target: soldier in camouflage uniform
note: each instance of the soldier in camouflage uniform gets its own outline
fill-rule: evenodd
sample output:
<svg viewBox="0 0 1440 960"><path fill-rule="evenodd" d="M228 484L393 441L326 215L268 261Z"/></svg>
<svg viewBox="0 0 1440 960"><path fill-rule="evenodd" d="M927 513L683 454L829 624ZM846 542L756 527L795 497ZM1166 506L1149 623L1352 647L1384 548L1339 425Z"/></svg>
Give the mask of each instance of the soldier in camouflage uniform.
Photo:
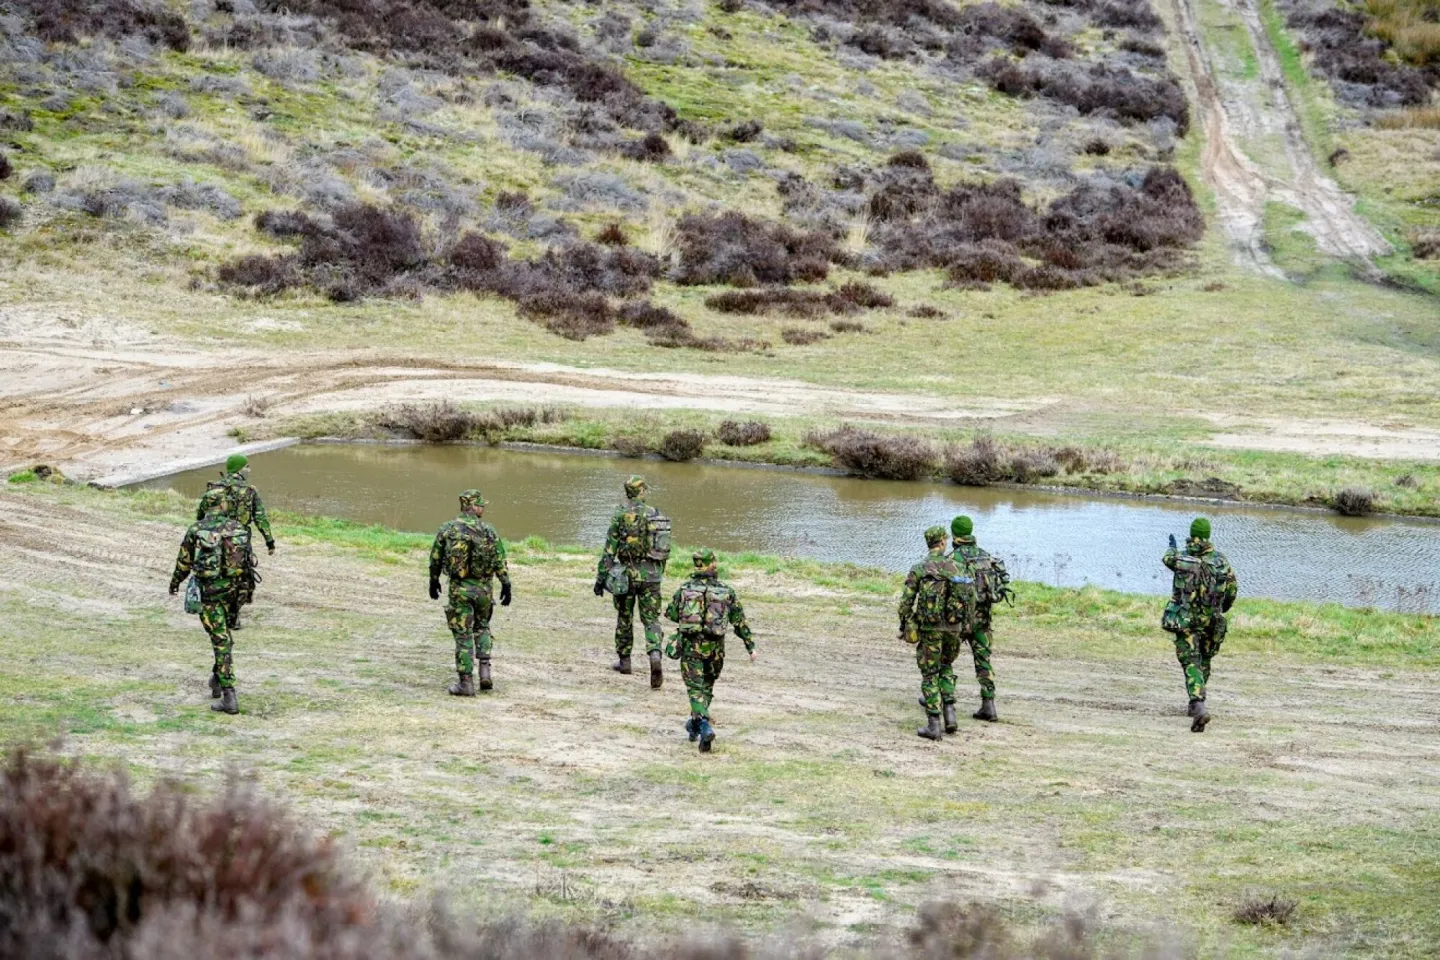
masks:
<svg viewBox="0 0 1440 960"><path fill-rule="evenodd" d="M265 541L269 555L274 555L276 546L266 510L258 491L248 483L248 457L239 453L229 456L221 480L209 483L197 506L196 519L200 520L210 513L218 512L234 519L249 532L252 525L258 529ZM237 586L228 613L231 630L240 630L240 608L251 603L259 576L252 548L248 560L246 574ZM253 545L253 539L246 540Z"/></svg>
<svg viewBox="0 0 1440 960"><path fill-rule="evenodd" d="M669 521L654 507L646 503L647 484L641 476L631 476L624 484L626 499L612 518L603 552L598 564L593 593L598 597L607 590L611 592L616 613L615 648L618 657L611 669L626 675L632 674L633 620L637 607L644 628L647 654L649 659L651 688L660 688L663 683L661 652L663 634L660 622L661 584L669 549ZM652 531L657 522L664 525L663 546L657 543Z"/></svg>
<svg viewBox="0 0 1440 960"><path fill-rule="evenodd" d="M447 688L450 695L472 697L476 695L474 673L478 662L480 690L491 690L493 685L491 669L492 638L490 628L494 605L492 579L498 579L501 585L500 606L510 606L512 593L504 544L493 526L482 520L486 501L478 490L470 489L459 494L461 514L441 526L432 545L429 561L429 595L432 600L439 599L441 572L448 576L449 586L446 620L455 640L457 683Z"/></svg>
<svg viewBox="0 0 1440 960"><path fill-rule="evenodd" d="M249 548L249 532L234 519L217 512L209 514L189 527L183 539L169 586L169 593L176 596L182 583L193 573L199 586L201 607L198 614L212 645L214 659L210 681L211 696L221 702L212 705L212 710L234 715L239 712L232 658L233 642L227 615L244 573L245 558Z"/></svg>
<svg viewBox="0 0 1440 960"><path fill-rule="evenodd" d="M934 526L924 532L928 555L912 567L907 576L898 609L901 638L916 645L916 659L921 675L921 703L927 715L927 726L916 731L918 736L937 741L942 739L942 710L944 721L943 731L953 733L958 729L955 714L955 678L953 668L962 636L969 630L974 608L974 583L945 551L947 536L943 527Z"/></svg>
<svg viewBox="0 0 1440 960"><path fill-rule="evenodd" d="M1193 732L1204 732L1210 718L1206 702L1206 687L1211 671L1212 660L1219 650L1228 629L1226 614L1235 601L1238 591L1238 579L1228 560L1210 541L1211 527L1207 518L1197 518L1192 523L1183 553L1179 549L1172 534L1162 562L1175 574L1171 601L1166 605L1161 627L1173 635L1176 653L1184 674Z"/></svg>
<svg viewBox="0 0 1440 960"><path fill-rule="evenodd" d="M710 752L715 735L709 716L709 708L713 698L713 688L723 669L727 625L734 627L736 635L743 641L752 663L756 660L755 645L740 600L733 589L718 579L716 557L713 551L704 548L692 555L695 568L689 579L675 592L666 609L666 617L680 625L667 650L668 656L681 659L681 671L690 701L691 715L685 726L691 742L698 740L700 752Z"/></svg>
<svg viewBox="0 0 1440 960"><path fill-rule="evenodd" d="M973 521L967 515L954 517L951 524L953 558L976 579L977 602L974 626L961 639L971 647L975 672L980 689L982 701L980 709L972 714L972 718L993 722L998 720L995 705L995 687L991 663L992 641L992 610L994 602L1014 594L1008 589L1009 575L1002 562L980 548L973 534Z"/></svg>

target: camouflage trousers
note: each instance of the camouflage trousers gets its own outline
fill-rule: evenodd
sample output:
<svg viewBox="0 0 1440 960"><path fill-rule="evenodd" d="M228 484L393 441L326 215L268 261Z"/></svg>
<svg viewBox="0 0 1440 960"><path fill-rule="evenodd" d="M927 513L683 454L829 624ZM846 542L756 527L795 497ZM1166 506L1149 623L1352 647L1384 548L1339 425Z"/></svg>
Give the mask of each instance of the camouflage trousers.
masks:
<svg viewBox="0 0 1440 960"><path fill-rule="evenodd" d="M687 690L692 716L708 718L710 705L713 698L713 688L723 669L724 659L723 655L715 657L701 657L685 655L681 659L681 674Z"/></svg>
<svg viewBox="0 0 1440 960"><path fill-rule="evenodd" d="M660 624L661 602L660 583L632 583L629 592L612 597L617 616L615 635L615 648L617 655L624 657L632 655L634 640L634 616L637 606L644 630L647 653L662 651L663 631Z"/></svg>
<svg viewBox="0 0 1440 960"><path fill-rule="evenodd" d="M493 599L488 588L451 588L445 610L447 624L454 638L456 671L466 675L473 674L476 660L483 663L490 662L492 647L490 624L493 613Z"/></svg>
<svg viewBox="0 0 1440 960"><path fill-rule="evenodd" d="M1206 686L1211 673L1211 661L1218 653L1225 634L1224 630L1206 628L1172 635L1178 660L1184 673L1187 694L1190 700L1206 700Z"/></svg>
<svg viewBox="0 0 1440 960"><path fill-rule="evenodd" d="M942 706L955 703L955 678L953 664L959 653L961 637L958 633L918 629L918 641L916 645L916 658L921 676L921 694L928 716L941 716Z"/></svg>
<svg viewBox="0 0 1440 960"><path fill-rule="evenodd" d="M199 617L211 643L214 657L213 672L221 688L233 688L235 684L233 665L233 639L230 631L229 610L233 600L233 591L202 598L202 607Z"/></svg>
<svg viewBox="0 0 1440 960"><path fill-rule="evenodd" d="M970 646L973 658L975 674L981 691L982 699L995 699L995 687L991 662L991 653L992 643L989 629L977 629L965 636L965 640Z"/></svg>

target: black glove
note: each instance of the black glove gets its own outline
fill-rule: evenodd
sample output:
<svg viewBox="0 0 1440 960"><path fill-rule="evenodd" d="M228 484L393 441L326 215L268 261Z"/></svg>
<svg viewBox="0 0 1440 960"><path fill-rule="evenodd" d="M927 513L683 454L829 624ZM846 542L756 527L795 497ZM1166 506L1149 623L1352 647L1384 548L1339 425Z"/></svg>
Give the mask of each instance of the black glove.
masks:
<svg viewBox="0 0 1440 960"><path fill-rule="evenodd" d="M273 556L276 549L276 545L274 541L270 541L266 543L268 554Z"/></svg>
<svg viewBox="0 0 1440 960"><path fill-rule="evenodd" d="M605 583L603 579L597 579L594 584L594 595L597 597L603 596L605 589Z"/></svg>
<svg viewBox="0 0 1440 960"><path fill-rule="evenodd" d="M179 590L179 584L172 582L169 586L168 591L171 596L177 595Z"/></svg>
<svg viewBox="0 0 1440 960"><path fill-rule="evenodd" d="M510 606L512 599L512 587L510 582L503 582L501 588L500 602L501 606Z"/></svg>
<svg viewBox="0 0 1440 960"><path fill-rule="evenodd" d="M1168 542L1170 550L1178 550L1178 545L1175 537L1173 533L1169 535Z"/></svg>
<svg viewBox="0 0 1440 960"><path fill-rule="evenodd" d="M1222 603L1222 612L1228 613L1234 602L1234 597L1226 597Z"/></svg>
<svg viewBox="0 0 1440 960"><path fill-rule="evenodd" d="M436 578L429 581L429 593L430 599L435 600L439 599L440 593L440 583Z"/></svg>

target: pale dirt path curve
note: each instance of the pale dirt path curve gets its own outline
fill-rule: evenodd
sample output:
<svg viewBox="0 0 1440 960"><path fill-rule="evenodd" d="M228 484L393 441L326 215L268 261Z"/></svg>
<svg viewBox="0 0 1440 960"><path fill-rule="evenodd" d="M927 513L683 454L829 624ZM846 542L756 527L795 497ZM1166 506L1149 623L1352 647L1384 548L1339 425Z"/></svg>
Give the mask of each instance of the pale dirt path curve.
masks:
<svg viewBox="0 0 1440 960"><path fill-rule="evenodd" d="M1203 42L1193 0L1172 0L1197 94L1206 143L1202 155L1202 173L1216 194L1218 216L1241 262L1262 273L1283 277L1264 249L1263 224L1265 205L1272 200L1284 202L1305 214L1303 226L1323 252L1356 265L1372 279L1382 276L1369 259L1393 252L1389 243L1353 208L1353 199L1322 172L1304 136L1298 114L1290 98L1277 55L1264 28L1255 0L1219 0L1243 22L1259 65L1258 89L1247 89L1221 81ZM1263 170L1238 146L1237 127L1248 133L1277 135L1283 144L1285 170Z"/></svg>

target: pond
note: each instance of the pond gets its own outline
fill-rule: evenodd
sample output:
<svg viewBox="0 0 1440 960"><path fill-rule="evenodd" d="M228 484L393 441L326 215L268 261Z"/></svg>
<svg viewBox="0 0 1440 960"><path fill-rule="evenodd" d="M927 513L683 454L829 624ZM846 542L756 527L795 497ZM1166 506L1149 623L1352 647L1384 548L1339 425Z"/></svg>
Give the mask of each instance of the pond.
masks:
<svg viewBox="0 0 1440 960"><path fill-rule="evenodd" d="M485 516L510 540L536 535L552 542L601 545L626 475L640 472L651 485L650 501L673 519L676 544L849 562L902 571L924 553L923 530L963 512L973 517L980 545L1003 558L1016 577L1064 586L1095 585L1132 592L1168 594L1171 577L1159 562L1171 532L1182 542L1193 515L1211 517L1215 541L1237 569L1243 596L1323 601L1417 612L1440 612L1440 526L1425 521L1347 517L1317 512L907 482L861 480L809 472L462 446L318 444L294 446L252 457L251 478L269 506L307 514L328 515L410 531L431 531L456 513L456 493L478 487L490 502ZM146 482L142 487L171 488L196 497L218 470L207 468Z"/></svg>

